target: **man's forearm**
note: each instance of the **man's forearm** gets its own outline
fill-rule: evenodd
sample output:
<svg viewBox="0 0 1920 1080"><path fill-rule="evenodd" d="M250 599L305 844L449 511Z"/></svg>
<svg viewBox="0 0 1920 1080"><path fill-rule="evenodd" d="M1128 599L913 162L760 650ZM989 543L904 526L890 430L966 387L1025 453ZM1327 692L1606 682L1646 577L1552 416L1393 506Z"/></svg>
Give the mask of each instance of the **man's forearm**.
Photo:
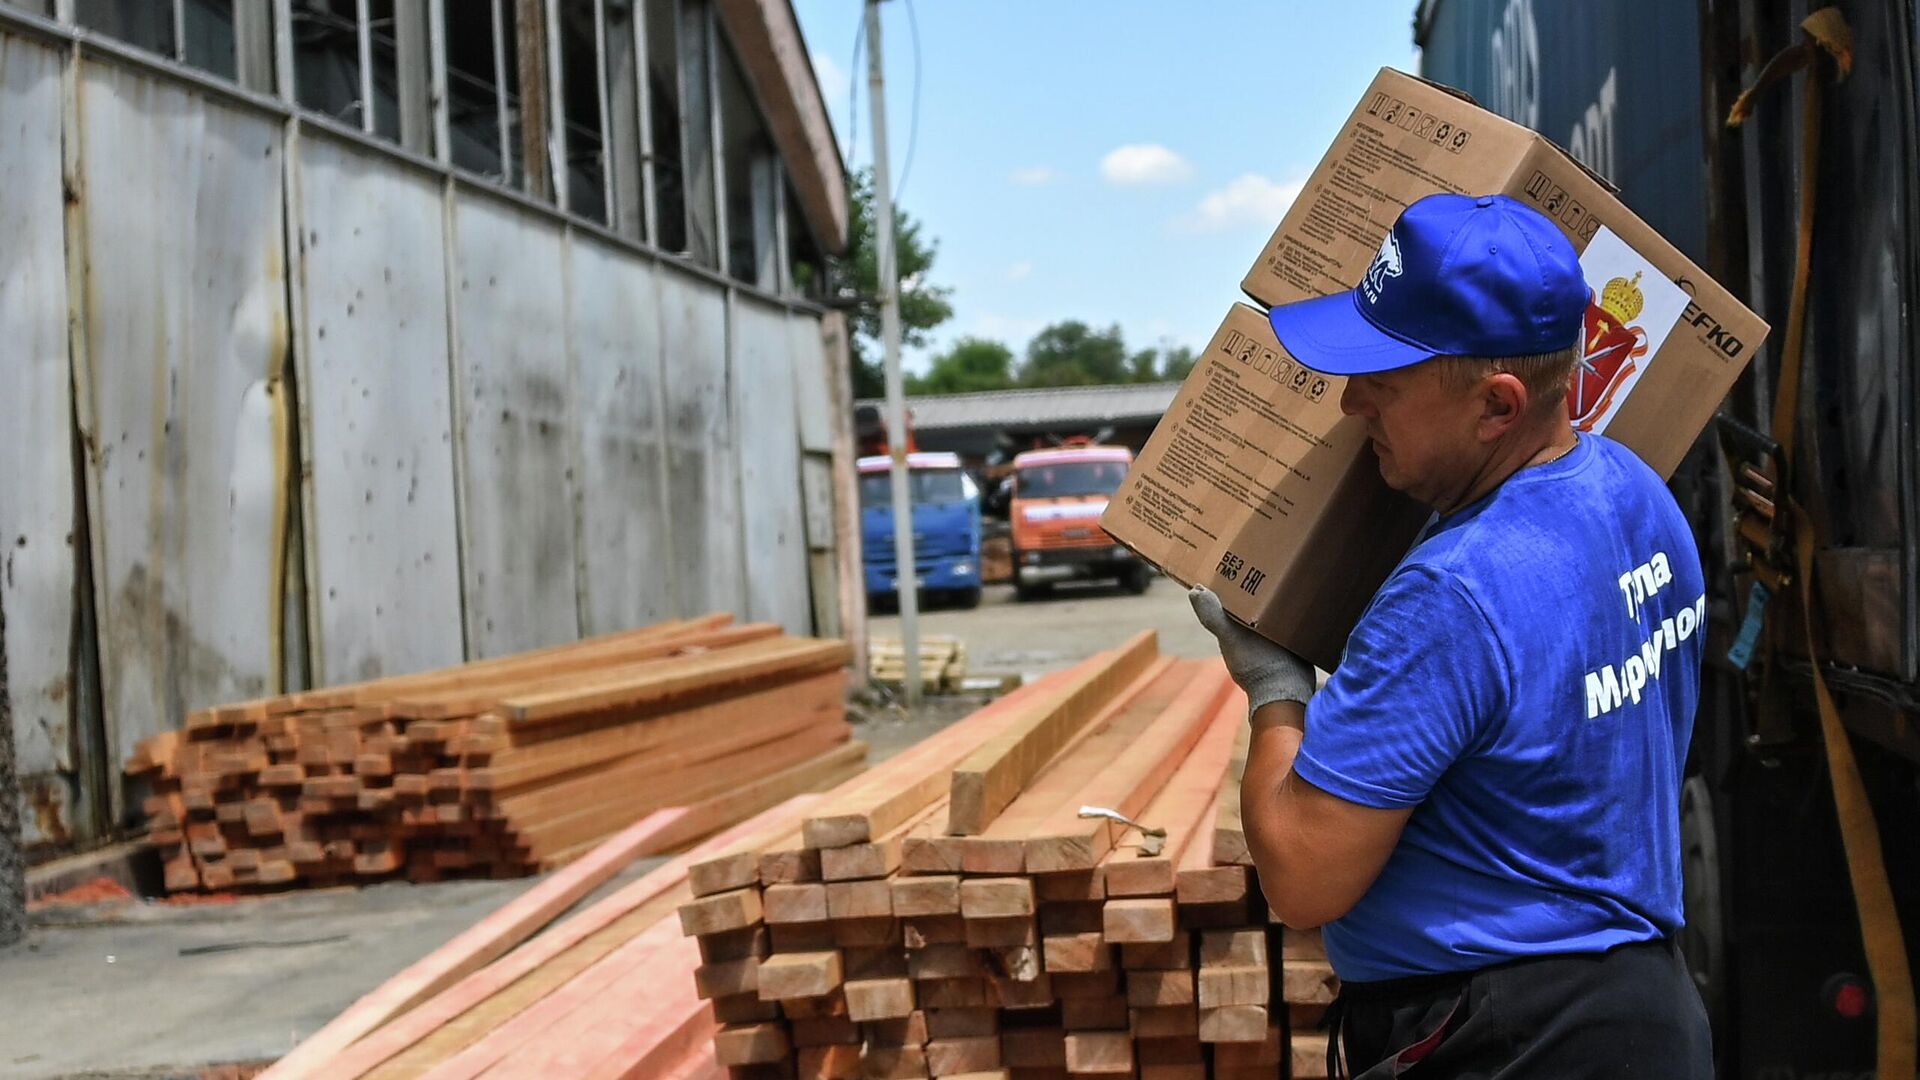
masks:
<svg viewBox="0 0 1920 1080"><path fill-rule="evenodd" d="M1242 780L1241 795L1242 822L1249 851L1266 889L1269 903L1280 911L1284 901L1281 888L1291 877L1284 855L1283 826L1279 812L1281 786L1287 780L1304 734L1305 706L1294 701L1276 701L1258 708L1252 716L1248 758Z"/></svg>

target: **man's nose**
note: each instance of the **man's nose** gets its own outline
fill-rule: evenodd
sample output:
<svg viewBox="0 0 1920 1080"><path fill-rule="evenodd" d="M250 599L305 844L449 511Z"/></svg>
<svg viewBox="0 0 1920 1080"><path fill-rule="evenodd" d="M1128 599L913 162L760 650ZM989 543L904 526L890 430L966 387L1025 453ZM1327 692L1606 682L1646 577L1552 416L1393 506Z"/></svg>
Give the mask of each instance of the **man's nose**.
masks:
<svg viewBox="0 0 1920 1080"><path fill-rule="evenodd" d="M1366 411L1364 395L1360 388L1360 380L1349 377L1341 394L1340 406L1344 415L1359 415Z"/></svg>

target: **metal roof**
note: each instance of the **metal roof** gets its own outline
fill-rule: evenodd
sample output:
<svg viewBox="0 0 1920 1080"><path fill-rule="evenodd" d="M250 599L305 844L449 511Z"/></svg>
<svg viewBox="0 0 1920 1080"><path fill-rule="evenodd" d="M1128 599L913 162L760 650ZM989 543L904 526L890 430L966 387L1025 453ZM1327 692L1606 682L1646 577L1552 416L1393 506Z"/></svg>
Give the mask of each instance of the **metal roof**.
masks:
<svg viewBox="0 0 1920 1080"><path fill-rule="evenodd" d="M1009 429L1056 426L1085 426L1120 422L1158 420L1171 405L1181 385L1176 382L1161 383L1009 390L959 394L907 397L906 404L912 413L911 424L916 432L979 427ZM882 405L882 400L872 399L857 402L861 405Z"/></svg>

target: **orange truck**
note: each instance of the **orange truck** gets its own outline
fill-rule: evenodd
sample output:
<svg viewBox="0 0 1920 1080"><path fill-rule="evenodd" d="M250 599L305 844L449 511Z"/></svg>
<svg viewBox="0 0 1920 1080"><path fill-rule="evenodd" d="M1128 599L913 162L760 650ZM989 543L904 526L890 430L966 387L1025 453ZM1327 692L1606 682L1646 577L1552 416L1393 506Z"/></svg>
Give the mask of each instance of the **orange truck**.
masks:
<svg viewBox="0 0 1920 1080"><path fill-rule="evenodd" d="M1054 583L1068 580L1115 579L1130 593L1144 593L1150 582L1153 569L1099 526L1099 517L1124 478L1134 456L1126 447L1088 445L1022 452L1014 458L1009 513L1017 596L1024 601L1049 594Z"/></svg>

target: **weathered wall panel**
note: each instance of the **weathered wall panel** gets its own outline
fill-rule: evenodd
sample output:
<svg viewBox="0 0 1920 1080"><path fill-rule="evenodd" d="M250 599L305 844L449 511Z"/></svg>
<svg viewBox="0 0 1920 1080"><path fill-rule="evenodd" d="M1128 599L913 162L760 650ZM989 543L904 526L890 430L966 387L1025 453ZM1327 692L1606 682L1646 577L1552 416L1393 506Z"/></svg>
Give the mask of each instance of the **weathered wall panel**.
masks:
<svg viewBox="0 0 1920 1080"><path fill-rule="evenodd" d="M275 527L283 504L286 440L276 384L286 345L281 126L277 121L222 104L151 74L90 62L81 75L82 198L87 263L85 370L87 432L104 705L114 772L140 739L176 725L184 710L266 693L277 671Z"/></svg>
<svg viewBox="0 0 1920 1080"><path fill-rule="evenodd" d="M813 619L801 487L799 414L796 405L796 373L794 357L790 354L785 311L744 297L737 300L731 337L740 451L739 467L747 591L745 614L752 619L778 622L795 634L811 633Z"/></svg>
<svg viewBox="0 0 1920 1080"><path fill-rule="evenodd" d="M567 346L564 240L560 229L528 212L491 197L462 191L456 206L456 359L461 427L463 569L469 657L490 657L578 637L573 449L572 391Z"/></svg>
<svg viewBox="0 0 1920 1080"><path fill-rule="evenodd" d="M10 628L5 643L16 762L28 808L23 814L27 842L63 842L70 833L90 833L96 824L79 815L71 723L73 692L68 661L74 611L74 491L62 197L61 58L51 48L23 39L0 36L0 339L7 357L5 390L0 397L0 575L0 599Z"/></svg>
<svg viewBox="0 0 1920 1080"><path fill-rule="evenodd" d="M576 379L579 427L580 571L583 633L600 634L673 617L677 609L670 569L676 566L671 547L661 415L661 329L655 267L627 256L596 240L577 238L569 246L568 336Z"/></svg>
<svg viewBox="0 0 1920 1080"><path fill-rule="evenodd" d="M441 191L437 182L328 137L308 135L301 143L298 181L303 295L301 402L311 489L307 527L315 620L311 654L313 677L320 685L459 663L463 649L449 382L450 377Z"/></svg>
<svg viewBox="0 0 1920 1080"><path fill-rule="evenodd" d="M730 405L726 302L723 289L687 275L663 270L659 283L663 337L669 508L675 565L670 569L681 613L746 610L746 588L742 578L741 513L736 428Z"/></svg>

